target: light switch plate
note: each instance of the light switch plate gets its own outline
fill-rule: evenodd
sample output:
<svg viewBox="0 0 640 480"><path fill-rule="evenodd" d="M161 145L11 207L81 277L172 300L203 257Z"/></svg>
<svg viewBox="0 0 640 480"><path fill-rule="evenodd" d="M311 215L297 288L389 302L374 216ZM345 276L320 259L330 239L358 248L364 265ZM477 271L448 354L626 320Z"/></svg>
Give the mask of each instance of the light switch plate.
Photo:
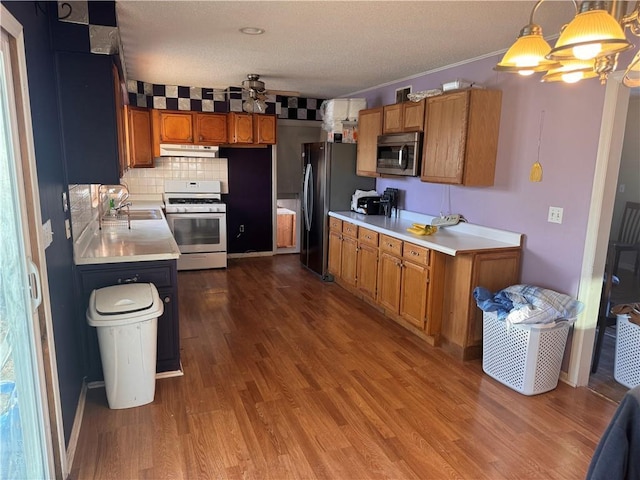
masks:
<svg viewBox="0 0 640 480"><path fill-rule="evenodd" d="M51 221L49 218L42 226L44 245L45 250L53 241L53 234L52 230Z"/></svg>
<svg viewBox="0 0 640 480"><path fill-rule="evenodd" d="M550 208L549 206L548 218L548 222L561 224L562 223L563 213L563 208L561 207L555 207L551 206Z"/></svg>

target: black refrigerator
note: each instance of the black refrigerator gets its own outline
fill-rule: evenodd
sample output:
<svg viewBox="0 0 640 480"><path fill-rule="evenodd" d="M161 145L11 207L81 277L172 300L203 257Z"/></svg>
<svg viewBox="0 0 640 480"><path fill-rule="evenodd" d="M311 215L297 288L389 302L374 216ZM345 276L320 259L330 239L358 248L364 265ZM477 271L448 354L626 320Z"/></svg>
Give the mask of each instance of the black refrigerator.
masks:
<svg viewBox="0 0 640 480"><path fill-rule="evenodd" d="M328 211L346 211L350 210L352 196L356 189L371 190L375 188L375 178L356 176L356 144L319 142L302 144L303 179L302 192L302 228L301 261L303 265L322 276L323 280L331 280L327 272L328 256Z"/></svg>

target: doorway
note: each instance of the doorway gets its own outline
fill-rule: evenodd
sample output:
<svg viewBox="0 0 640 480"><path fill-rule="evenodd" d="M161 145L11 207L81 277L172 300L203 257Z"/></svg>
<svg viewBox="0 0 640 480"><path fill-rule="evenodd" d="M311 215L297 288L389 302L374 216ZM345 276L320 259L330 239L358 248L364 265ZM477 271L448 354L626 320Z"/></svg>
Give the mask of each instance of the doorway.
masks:
<svg viewBox="0 0 640 480"><path fill-rule="evenodd" d="M278 121L277 128L276 164L275 181L276 185L274 229L276 233L275 246L275 254L281 254L300 253L301 225L301 205L300 198L302 187L302 174L301 145L305 143L322 141L321 121L289 120L283 119Z"/></svg>
<svg viewBox="0 0 640 480"><path fill-rule="evenodd" d="M609 232L609 241L617 241L626 202L640 202L640 88L633 88L629 99L624 138L617 181L611 226ZM616 326L606 327L596 372L592 372L589 378L589 388L615 401L620 401L628 389L614 379L616 331ZM640 302L640 278L634 274L635 258L632 252L621 252L619 267L614 276L611 289L611 305Z"/></svg>

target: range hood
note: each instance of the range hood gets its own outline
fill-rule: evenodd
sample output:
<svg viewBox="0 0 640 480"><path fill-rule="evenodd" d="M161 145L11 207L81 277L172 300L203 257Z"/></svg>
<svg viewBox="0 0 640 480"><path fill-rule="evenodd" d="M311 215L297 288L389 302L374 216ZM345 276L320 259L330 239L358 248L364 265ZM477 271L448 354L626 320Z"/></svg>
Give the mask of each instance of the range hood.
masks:
<svg viewBox="0 0 640 480"><path fill-rule="evenodd" d="M187 144L160 144L160 157L189 157L212 158L218 157L219 146L210 146Z"/></svg>

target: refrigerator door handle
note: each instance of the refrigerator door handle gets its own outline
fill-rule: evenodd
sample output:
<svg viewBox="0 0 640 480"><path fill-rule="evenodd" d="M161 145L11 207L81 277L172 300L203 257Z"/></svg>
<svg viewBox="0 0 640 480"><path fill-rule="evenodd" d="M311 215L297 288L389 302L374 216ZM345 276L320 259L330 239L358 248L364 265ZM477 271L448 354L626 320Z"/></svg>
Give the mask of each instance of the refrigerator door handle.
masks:
<svg viewBox="0 0 640 480"><path fill-rule="evenodd" d="M304 188L303 192L304 198L304 218L305 224L307 231L311 231L311 223L313 219L313 170L310 163L306 165L308 166L304 176Z"/></svg>
<svg viewBox="0 0 640 480"><path fill-rule="evenodd" d="M305 227L308 232L310 229L309 205L309 186L311 169L311 165L307 163L304 177L303 192L303 206L302 204L304 215Z"/></svg>

